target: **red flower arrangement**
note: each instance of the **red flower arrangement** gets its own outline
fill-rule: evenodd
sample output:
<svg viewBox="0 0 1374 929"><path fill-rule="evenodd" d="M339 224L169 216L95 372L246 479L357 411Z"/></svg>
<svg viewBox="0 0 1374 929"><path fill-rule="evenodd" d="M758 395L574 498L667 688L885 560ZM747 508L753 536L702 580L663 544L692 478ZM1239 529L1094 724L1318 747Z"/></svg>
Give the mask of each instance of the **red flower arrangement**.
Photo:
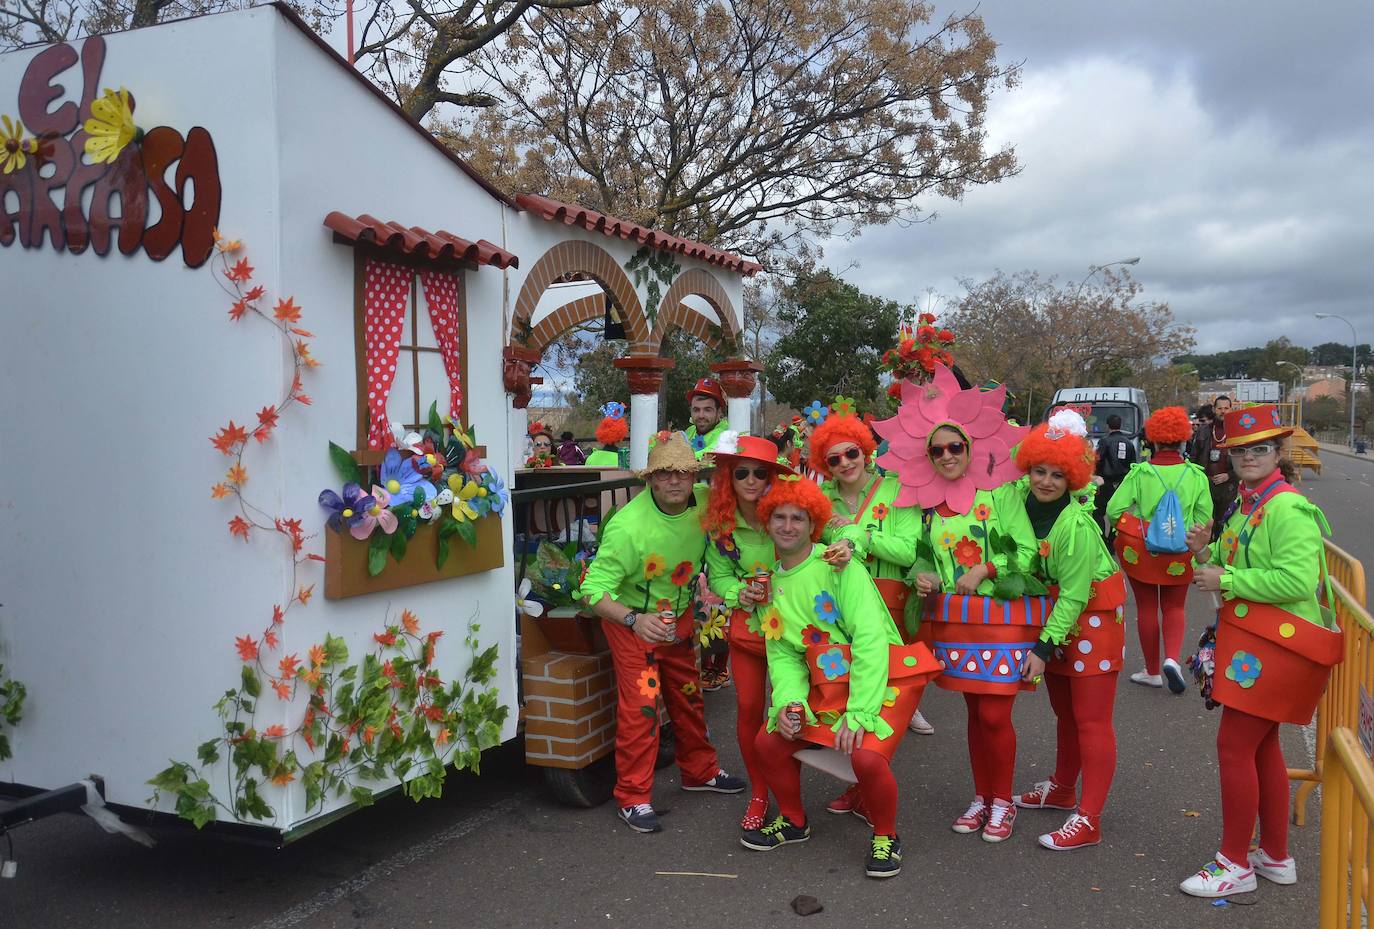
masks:
<svg viewBox="0 0 1374 929"><path fill-rule="evenodd" d="M898 344L883 354L880 369L892 375L894 382L888 389L888 396L895 400L900 400L900 382L904 380L923 382L933 375L936 363L953 366L953 357L950 350L955 342L955 334L948 329L937 328L935 314L923 313L918 316L918 325L914 330L905 324L899 331Z"/></svg>

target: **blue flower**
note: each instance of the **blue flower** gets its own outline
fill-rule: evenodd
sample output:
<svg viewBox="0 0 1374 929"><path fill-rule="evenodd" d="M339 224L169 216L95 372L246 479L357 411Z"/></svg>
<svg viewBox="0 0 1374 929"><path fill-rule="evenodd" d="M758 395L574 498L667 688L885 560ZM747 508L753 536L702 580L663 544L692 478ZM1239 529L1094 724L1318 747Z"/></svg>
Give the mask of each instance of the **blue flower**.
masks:
<svg viewBox="0 0 1374 929"><path fill-rule="evenodd" d="M1271 409L1271 418L1272 424L1276 427L1281 426L1281 418L1277 410L1278 409Z"/></svg>
<svg viewBox="0 0 1374 929"><path fill-rule="evenodd" d="M510 497L508 489L501 478L490 469L482 474L481 485L486 488L487 493L484 499L488 501L489 511L499 516L509 503Z"/></svg>
<svg viewBox="0 0 1374 929"><path fill-rule="evenodd" d="M1225 673L1226 678L1235 682L1241 687L1247 689L1253 686L1262 673L1262 663L1258 657L1250 653L1242 651L1235 652Z"/></svg>
<svg viewBox="0 0 1374 929"><path fill-rule="evenodd" d="M705 437L698 435L692 437L690 444L693 451L699 452L705 450Z"/></svg>
<svg viewBox="0 0 1374 929"><path fill-rule="evenodd" d="M819 425L823 423L827 417L829 412L828 406L824 405L819 401L813 401L808 407L804 408L803 412L808 422L814 425Z"/></svg>
<svg viewBox="0 0 1374 929"><path fill-rule="evenodd" d="M845 675L849 672L849 663L844 657L842 650L838 648L832 648L817 656L817 666L828 680L832 681Z"/></svg>
<svg viewBox="0 0 1374 929"><path fill-rule="evenodd" d="M391 448L386 454L381 467L380 484L388 493L394 506L411 504L415 490L420 489L423 494L423 503L432 500L437 494L436 487L405 462L397 449Z"/></svg>
<svg viewBox="0 0 1374 929"><path fill-rule="evenodd" d="M318 501L321 506L331 512L327 520L327 526L332 530L338 532L345 528L351 528L375 503L374 498L363 493L358 483L349 482L344 485L342 498L331 489L326 489L319 494Z"/></svg>
<svg viewBox="0 0 1374 929"><path fill-rule="evenodd" d="M1245 413L1239 418L1238 422L1241 427L1248 430L1254 426L1256 422L1254 416L1249 413Z"/></svg>
<svg viewBox="0 0 1374 929"><path fill-rule="evenodd" d="M617 401L609 401L599 409L605 417L616 419L622 418L626 411L625 405Z"/></svg>
<svg viewBox="0 0 1374 929"><path fill-rule="evenodd" d="M834 625L840 618L840 612L832 595L827 591L823 591L815 596L813 609L817 618L823 622Z"/></svg>

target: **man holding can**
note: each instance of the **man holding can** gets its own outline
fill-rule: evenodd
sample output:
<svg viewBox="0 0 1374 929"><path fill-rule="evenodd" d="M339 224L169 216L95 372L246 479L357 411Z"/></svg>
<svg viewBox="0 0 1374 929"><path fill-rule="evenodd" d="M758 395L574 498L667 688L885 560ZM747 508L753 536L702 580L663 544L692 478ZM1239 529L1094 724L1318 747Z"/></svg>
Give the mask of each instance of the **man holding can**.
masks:
<svg viewBox="0 0 1374 929"><path fill-rule="evenodd" d="M766 727L757 734L755 746L767 787L778 800L779 815L763 827L744 831L740 840L746 848L763 851L810 838L809 824L801 801L799 764L794 755L806 742L844 752L851 764L867 816L874 830L864 872L875 879L894 876L901 871L902 847L896 833L897 785L889 764L928 681L942 670L924 643L904 644L880 593L865 569L855 559L838 568L825 559L819 536L832 514L831 503L816 484L791 474L779 475L759 502L758 511L772 539L778 560L772 575L772 605L765 610L760 625L766 644L772 702Z"/></svg>
<svg viewBox="0 0 1374 929"><path fill-rule="evenodd" d="M706 488L693 483L700 464L681 435L661 433L641 475L649 492L640 493L604 525L600 546L581 586L581 595L602 620L617 677L618 707L616 745L617 797L620 817L636 832L658 832L661 826L650 801L659 742L658 711L660 697L675 728L677 760L684 790L739 794L746 783L720 769L716 751L707 739L698 676L692 648L691 600L707 542L698 515L706 499Z"/></svg>

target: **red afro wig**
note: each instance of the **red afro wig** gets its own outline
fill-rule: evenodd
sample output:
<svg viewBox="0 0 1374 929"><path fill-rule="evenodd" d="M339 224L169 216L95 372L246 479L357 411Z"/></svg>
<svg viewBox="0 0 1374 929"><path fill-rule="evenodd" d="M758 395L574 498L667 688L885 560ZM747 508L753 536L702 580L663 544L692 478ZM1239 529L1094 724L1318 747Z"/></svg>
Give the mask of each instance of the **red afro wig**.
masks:
<svg viewBox="0 0 1374 929"><path fill-rule="evenodd" d="M830 449L840 443L851 442L859 447L866 462L877 448L871 429L855 416L844 416L832 414L820 425L815 428L809 439L810 466L828 479L831 475L825 459Z"/></svg>
<svg viewBox="0 0 1374 929"><path fill-rule="evenodd" d="M820 541L821 535L832 514L831 502L814 482L794 475L781 475L772 484L770 488L758 502L757 507L758 516L766 525L774 510L783 505L794 505L806 511L812 520L811 538L813 543Z"/></svg>
<svg viewBox="0 0 1374 929"><path fill-rule="evenodd" d="M595 430L595 437L602 446L614 446L628 437L629 433L629 426L623 417L605 417Z"/></svg>
<svg viewBox="0 0 1374 929"><path fill-rule="evenodd" d="M1193 428L1186 411L1180 405L1158 409L1150 416L1145 425L1145 434L1148 441L1156 445L1167 446L1177 445L1191 439Z"/></svg>
<svg viewBox="0 0 1374 929"><path fill-rule="evenodd" d="M1090 482L1095 470L1095 455L1091 445L1087 440L1072 433L1058 433L1058 438L1052 438L1048 435L1049 427L1047 423L1040 423L1031 429L1019 445L1016 455L1016 463L1025 472L1037 465L1046 465L1059 471L1064 475L1069 492L1085 488Z"/></svg>

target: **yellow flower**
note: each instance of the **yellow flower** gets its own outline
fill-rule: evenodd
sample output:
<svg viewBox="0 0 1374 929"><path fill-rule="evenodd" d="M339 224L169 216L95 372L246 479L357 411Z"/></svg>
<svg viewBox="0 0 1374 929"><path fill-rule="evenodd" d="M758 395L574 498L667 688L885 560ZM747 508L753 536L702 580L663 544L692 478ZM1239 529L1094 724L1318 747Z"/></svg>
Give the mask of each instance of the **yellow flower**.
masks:
<svg viewBox="0 0 1374 929"><path fill-rule="evenodd" d="M699 633L699 642L704 647L708 647L713 639L720 639L724 637L726 618L723 613L715 612L702 624Z"/></svg>
<svg viewBox="0 0 1374 929"><path fill-rule="evenodd" d="M36 150L36 144L27 143L23 138L24 125L17 119L12 122L9 116L0 116L0 124L4 125L0 133L0 170L5 174L10 174L23 169L29 156Z"/></svg>
<svg viewBox="0 0 1374 929"><path fill-rule="evenodd" d="M478 487L477 482L469 481L459 490L455 493L452 508L454 519L460 523L477 519L479 514L469 505L468 501L476 496Z"/></svg>
<svg viewBox="0 0 1374 929"><path fill-rule="evenodd" d="M690 696L696 694L699 689L697 682L689 680L681 685L681 692L686 695Z"/></svg>
<svg viewBox="0 0 1374 929"><path fill-rule="evenodd" d="M771 608L763 617L760 623L761 632L766 640L778 640L782 638L784 625L781 615L775 608Z"/></svg>
<svg viewBox="0 0 1374 929"><path fill-rule="evenodd" d="M113 163L127 145L141 137L141 132L134 124L129 92L122 86L118 92L106 88L102 96L91 103L91 118L86 121L84 128L89 137L85 143L85 153L95 163Z"/></svg>
<svg viewBox="0 0 1374 929"><path fill-rule="evenodd" d="M956 537L953 533L946 531L940 536L939 541L942 548L947 549L951 549L955 545Z"/></svg>

